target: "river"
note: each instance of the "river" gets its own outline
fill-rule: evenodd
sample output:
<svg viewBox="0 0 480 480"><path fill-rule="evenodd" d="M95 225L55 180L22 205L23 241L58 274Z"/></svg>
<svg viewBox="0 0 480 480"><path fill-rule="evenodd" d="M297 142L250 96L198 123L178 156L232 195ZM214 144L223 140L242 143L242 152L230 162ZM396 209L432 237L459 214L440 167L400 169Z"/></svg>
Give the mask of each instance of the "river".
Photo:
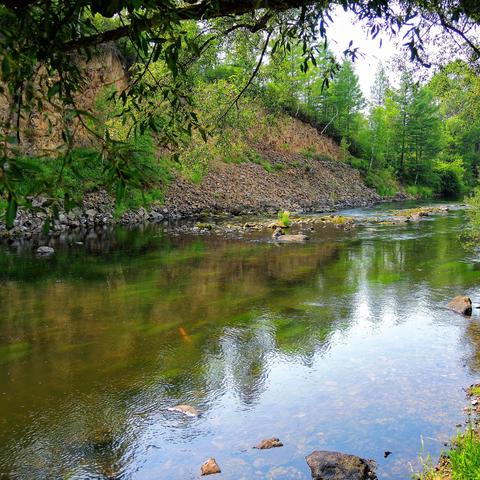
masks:
<svg viewBox="0 0 480 480"><path fill-rule="evenodd" d="M456 211L411 224L400 225L368 224L347 231L329 227L317 229L307 244L275 246L264 232L240 241L219 236L172 235L155 226L135 230L117 229L84 238L84 245L66 242L57 246L53 258L37 258L30 249L0 248L0 479L198 479L201 463L214 456L222 469L219 479L310 479L304 456L315 450L337 450L377 461L379 479L407 479L418 466L419 455L436 457L464 419L465 387L477 380L480 367L480 326L478 309L469 320L442 307L457 294L469 294L477 306L480 265L474 255L464 250L458 236L464 223L464 212ZM179 403L194 405L202 414L197 418L186 417L166 410ZM262 451L252 449L261 439L278 436L285 447ZM391 206L380 206L373 209L348 212L355 215L383 215Z"/></svg>

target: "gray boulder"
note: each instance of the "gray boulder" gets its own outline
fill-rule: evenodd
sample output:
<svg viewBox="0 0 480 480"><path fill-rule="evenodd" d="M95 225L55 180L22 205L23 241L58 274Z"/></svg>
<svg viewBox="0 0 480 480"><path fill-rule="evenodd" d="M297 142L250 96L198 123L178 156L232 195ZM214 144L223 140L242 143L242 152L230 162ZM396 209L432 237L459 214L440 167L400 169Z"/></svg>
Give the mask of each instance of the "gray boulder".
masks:
<svg viewBox="0 0 480 480"><path fill-rule="evenodd" d="M98 212L94 209L88 209L85 211L85 215L91 220L95 219L96 216Z"/></svg>
<svg viewBox="0 0 480 480"><path fill-rule="evenodd" d="M37 248L36 253L41 256L46 256L53 255L55 252L53 248L48 246L41 246Z"/></svg>
<svg viewBox="0 0 480 480"><path fill-rule="evenodd" d="M149 217L150 221L155 222L162 222L164 218L164 215L160 213L155 211L151 211L149 215Z"/></svg>
<svg viewBox="0 0 480 480"><path fill-rule="evenodd" d="M311 470L313 480L378 480L375 471L375 462L369 460L365 460L356 456L338 452L322 451L314 451L305 458Z"/></svg>

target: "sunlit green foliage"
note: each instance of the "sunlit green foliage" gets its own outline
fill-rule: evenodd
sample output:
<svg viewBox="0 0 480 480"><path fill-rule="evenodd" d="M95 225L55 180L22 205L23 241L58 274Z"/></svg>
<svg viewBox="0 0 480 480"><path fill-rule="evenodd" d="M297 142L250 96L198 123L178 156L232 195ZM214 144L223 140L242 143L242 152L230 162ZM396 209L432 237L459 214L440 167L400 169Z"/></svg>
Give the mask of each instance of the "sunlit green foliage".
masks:
<svg viewBox="0 0 480 480"><path fill-rule="evenodd" d="M443 460L439 468L435 468L430 465L426 465L424 473L420 475L421 480L440 480L447 478L454 480L476 480L480 479L480 439L477 432L470 426L466 432L458 434L453 441L452 449L446 453L446 460Z"/></svg>
<svg viewBox="0 0 480 480"><path fill-rule="evenodd" d="M280 226L285 227L289 227L291 223L290 216L290 212L285 210L278 212L278 221Z"/></svg>

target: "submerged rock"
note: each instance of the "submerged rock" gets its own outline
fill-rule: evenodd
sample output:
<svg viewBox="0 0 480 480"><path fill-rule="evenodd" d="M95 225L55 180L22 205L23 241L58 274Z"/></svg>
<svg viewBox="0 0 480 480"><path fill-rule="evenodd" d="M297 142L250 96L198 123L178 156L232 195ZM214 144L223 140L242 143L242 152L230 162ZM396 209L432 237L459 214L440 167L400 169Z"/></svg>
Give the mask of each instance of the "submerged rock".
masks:
<svg viewBox="0 0 480 480"><path fill-rule="evenodd" d="M422 212L418 212L420 213L415 213L407 217L406 220L408 222L416 222L420 221L422 217L423 217L428 215L422 214Z"/></svg>
<svg viewBox="0 0 480 480"><path fill-rule="evenodd" d="M181 413L185 415L193 417L197 417L199 416L199 412L196 408L189 405L176 405L178 406L171 407L166 410L173 412L180 413Z"/></svg>
<svg viewBox="0 0 480 480"><path fill-rule="evenodd" d="M221 470L219 466L214 458L209 458L201 467L201 475L207 475L221 473Z"/></svg>
<svg viewBox="0 0 480 480"><path fill-rule="evenodd" d="M376 480L377 477L374 471L376 463L370 460L365 460L356 456L338 452L322 451L314 451L305 458L311 470L313 480Z"/></svg>
<svg viewBox="0 0 480 480"><path fill-rule="evenodd" d="M284 234L283 229L282 231L280 228L276 229L272 236L272 237L276 242L287 243L299 243L304 242L310 238L306 235L302 234L291 235L293 234L288 235Z"/></svg>
<svg viewBox="0 0 480 480"><path fill-rule="evenodd" d="M279 439L275 437L271 438L262 440L259 444L253 447L253 448L258 449L268 449L272 448L283 447L283 443L281 443Z"/></svg>
<svg viewBox="0 0 480 480"><path fill-rule="evenodd" d="M341 215L330 215L326 216L320 217L319 221L324 224L330 224L335 226L336 227L344 227L346 228L351 227L354 225L355 221L352 217L349 217Z"/></svg>
<svg viewBox="0 0 480 480"><path fill-rule="evenodd" d="M55 253L54 249L52 247L46 246L39 246L36 251L37 255L44 256L49 256Z"/></svg>
<svg viewBox="0 0 480 480"><path fill-rule="evenodd" d="M472 302L470 298L466 296L457 296L447 304L447 308L458 313L469 316L472 314Z"/></svg>

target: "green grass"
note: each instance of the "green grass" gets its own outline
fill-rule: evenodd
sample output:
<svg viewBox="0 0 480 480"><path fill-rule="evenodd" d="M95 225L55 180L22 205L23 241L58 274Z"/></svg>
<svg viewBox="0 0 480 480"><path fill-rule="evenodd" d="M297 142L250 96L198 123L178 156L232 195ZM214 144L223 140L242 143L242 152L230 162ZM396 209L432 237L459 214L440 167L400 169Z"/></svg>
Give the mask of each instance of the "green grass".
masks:
<svg viewBox="0 0 480 480"><path fill-rule="evenodd" d="M452 480L480 480L480 440L477 434L470 428L464 434L459 434L455 440L453 449L448 454L450 461L452 473Z"/></svg>
<svg viewBox="0 0 480 480"><path fill-rule="evenodd" d="M267 160L261 159L257 159L259 160L255 160L252 162L262 166L268 173L271 173L275 171L275 169L273 165L269 162Z"/></svg>
<svg viewBox="0 0 480 480"><path fill-rule="evenodd" d="M365 178L365 183L370 187L375 189L380 196L387 197L391 197L395 195L398 190L398 186L393 173L390 170L385 169L381 170L370 170Z"/></svg>
<svg viewBox="0 0 480 480"><path fill-rule="evenodd" d="M335 160L329 155L328 154L316 153L316 149L315 146L314 146L303 149L301 152L303 156L309 159L319 161L328 161L330 162Z"/></svg>
<svg viewBox="0 0 480 480"><path fill-rule="evenodd" d="M453 441L451 450L445 453L445 460L440 463L439 467L435 468L431 463L430 459L424 461L424 469L421 474L414 477L423 480L441 480L445 479L458 480L480 480L480 439L478 434L470 426L466 432L458 434Z"/></svg>
<svg viewBox="0 0 480 480"><path fill-rule="evenodd" d="M480 398L480 385L474 385L468 389L469 394L473 396L479 396Z"/></svg>

